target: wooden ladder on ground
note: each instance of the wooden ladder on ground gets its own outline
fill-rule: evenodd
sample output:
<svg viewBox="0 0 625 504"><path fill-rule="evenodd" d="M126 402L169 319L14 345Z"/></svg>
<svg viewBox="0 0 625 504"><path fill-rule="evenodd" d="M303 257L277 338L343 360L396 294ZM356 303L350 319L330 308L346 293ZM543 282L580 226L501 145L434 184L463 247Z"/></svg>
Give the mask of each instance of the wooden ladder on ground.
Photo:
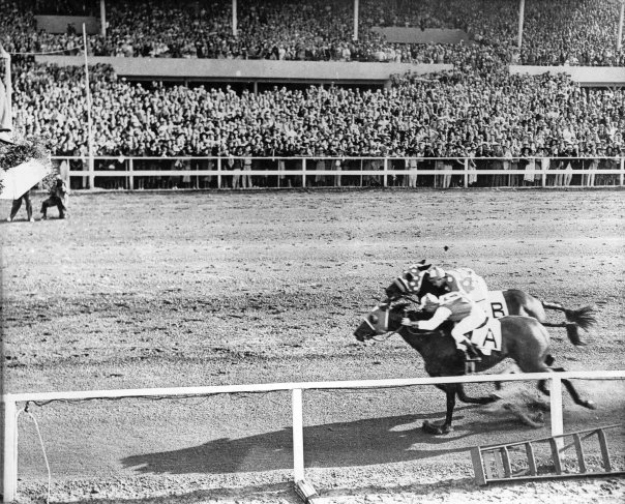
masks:
<svg viewBox="0 0 625 504"><path fill-rule="evenodd" d="M596 476L623 475L625 471L614 469L609 452L606 430L624 426L618 424L564 434L548 438L504 444L473 447L471 451L476 483L483 486L489 483L546 479L563 479ZM601 456L601 470L593 470L585 457L584 442L596 436ZM564 467L562 453L574 447L577 459L577 472L572 471ZM549 464L538 466L536 446L540 444L547 445ZM514 457L522 460L518 468ZM568 445L564 442L571 439Z"/></svg>

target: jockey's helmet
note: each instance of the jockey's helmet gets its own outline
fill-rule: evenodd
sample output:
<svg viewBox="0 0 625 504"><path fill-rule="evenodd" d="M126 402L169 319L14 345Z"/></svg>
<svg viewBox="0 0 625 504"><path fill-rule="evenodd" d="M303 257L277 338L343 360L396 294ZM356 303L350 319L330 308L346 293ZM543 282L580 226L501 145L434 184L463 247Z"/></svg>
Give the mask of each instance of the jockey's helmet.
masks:
<svg viewBox="0 0 625 504"><path fill-rule="evenodd" d="M428 274L431 280L441 280L445 278L446 277L446 273L444 269L438 266L433 266L428 270Z"/></svg>
<svg viewBox="0 0 625 504"><path fill-rule="evenodd" d="M431 293L426 293L421 299L421 305L426 311L430 311L434 310L439 307L439 301L438 297Z"/></svg>

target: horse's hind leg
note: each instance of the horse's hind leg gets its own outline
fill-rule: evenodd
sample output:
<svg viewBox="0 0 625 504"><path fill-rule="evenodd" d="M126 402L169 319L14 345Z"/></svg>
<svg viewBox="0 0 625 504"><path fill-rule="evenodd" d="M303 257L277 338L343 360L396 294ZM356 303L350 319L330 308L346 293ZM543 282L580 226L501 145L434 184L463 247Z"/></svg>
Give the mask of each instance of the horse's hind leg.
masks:
<svg viewBox="0 0 625 504"><path fill-rule="evenodd" d="M597 408L596 403L591 400L582 398L577 391L573 385L570 381L566 379L562 379L562 382L571 396L574 402L579 405L593 410ZM557 368L551 368L552 371L561 372L565 372L565 368L559 367ZM543 386L545 385L543 382Z"/></svg>

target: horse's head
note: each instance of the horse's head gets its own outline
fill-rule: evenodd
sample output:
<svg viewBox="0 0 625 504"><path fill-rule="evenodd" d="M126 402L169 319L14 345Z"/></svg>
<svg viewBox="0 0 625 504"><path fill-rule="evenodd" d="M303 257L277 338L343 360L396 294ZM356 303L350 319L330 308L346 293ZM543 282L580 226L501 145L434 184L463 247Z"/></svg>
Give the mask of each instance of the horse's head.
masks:
<svg viewBox="0 0 625 504"><path fill-rule="evenodd" d="M428 292L432 292L433 285L428 280L427 270L431 268L432 264L426 264L425 259L411 266L399 277L394 280L385 290L386 295L389 301L395 300L405 296L413 296L419 299Z"/></svg>
<svg viewBox="0 0 625 504"><path fill-rule="evenodd" d="M372 339L386 339L375 337L389 336L396 332L405 337L407 333L412 337L418 334L426 334L430 332L426 330L420 330L413 327L408 327L402 326L402 319L406 317L413 321L424 320L428 319L432 316L431 312L419 309L415 310L411 303L403 301L397 302L388 302L375 306L363 319L363 321L354 332L356 339L362 342ZM453 322L445 321L437 330L450 331L453 326Z"/></svg>
<svg viewBox="0 0 625 504"><path fill-rule="evenodd" d="M356 339L362 342L387 333L398 331L401 327L401 318L405 315L408 305L404 303L395 304L385 303L375 307L365 316L363 321L354 332Z"/></svg>

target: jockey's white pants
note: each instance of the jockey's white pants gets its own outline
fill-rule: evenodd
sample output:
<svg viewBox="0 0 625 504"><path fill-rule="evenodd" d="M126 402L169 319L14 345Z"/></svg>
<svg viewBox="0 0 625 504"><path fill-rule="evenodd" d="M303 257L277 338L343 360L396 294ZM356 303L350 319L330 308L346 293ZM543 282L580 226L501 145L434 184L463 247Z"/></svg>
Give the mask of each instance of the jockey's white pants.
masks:
<svg viewBox="0 0 625 504"><path fill-rule="evenodd" d="M458 348L464 348L468 339L465 335L474 330L485 322L486 316L483 310L478 306L474 306L468 316L457 322L451 332L451 335L454 339Z"/></svg>

